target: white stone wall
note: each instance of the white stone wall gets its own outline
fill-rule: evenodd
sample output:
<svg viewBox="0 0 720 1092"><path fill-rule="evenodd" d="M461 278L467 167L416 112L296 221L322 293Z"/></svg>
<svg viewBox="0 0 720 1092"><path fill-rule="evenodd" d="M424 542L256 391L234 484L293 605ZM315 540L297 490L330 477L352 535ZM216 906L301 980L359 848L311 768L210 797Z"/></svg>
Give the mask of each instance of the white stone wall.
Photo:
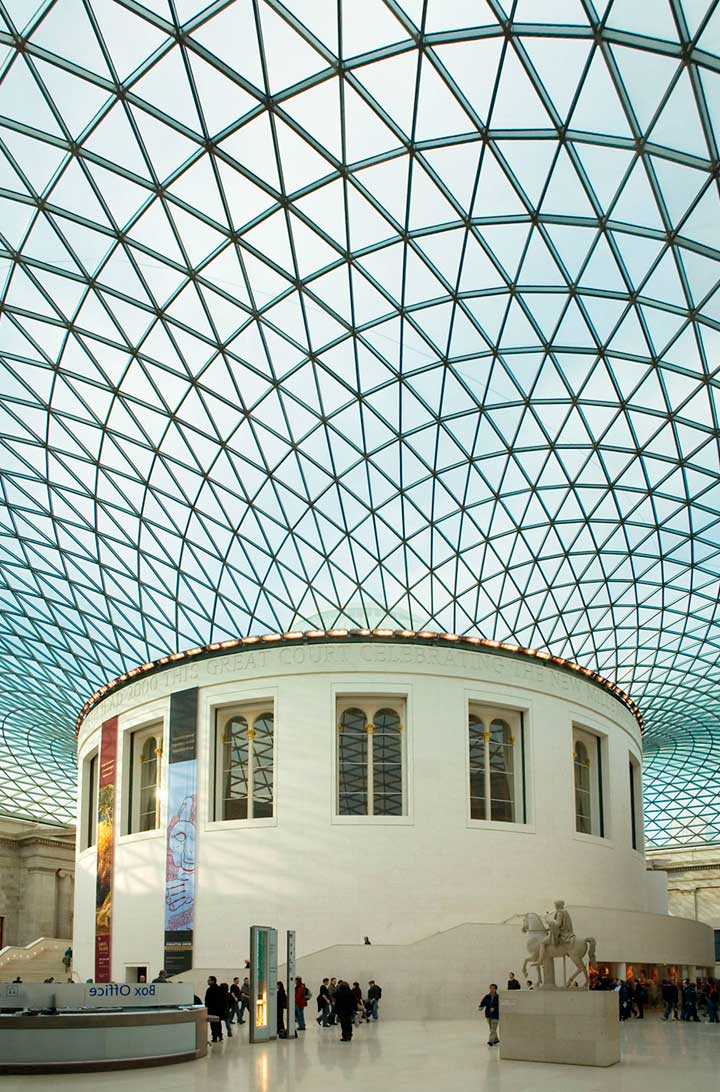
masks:
<svg viewBox="0 0 720 1092"><path fill-rule="evenodd" d="M642 759L638 722L617 700L582 677L539 662L469 650L383 643L376 639L366 643L338 642L244 651L159 672L109 696L84 722L79 739L80 763L98 745L101 722L118 713L120 735L160 716L167 722L170 692L200 686L196 920L194 958L196 967L224 966L247 958L248 927L255 922L297 928L300 954L334 944L355 943L368 933L376 943L405 944L470 921L500 922L523 910L545 911L555 896L584 905L644 912L660 909L656 884L647 884L643 853L631 848L628 755ZM335 817L335 695L349 693L401 694L407 698L408 815L398 818L347 819ZM210 744L214 706L254 698L274 698L276 740L275 819L257 824L209 822ZM528 825L471 824L468 817L467 705L471 699L524 711ZM126 964L147 963L154 972L162 962L165 835L163 815L160 831L116 838L112 973L121 979ZM606 838L575 834L572 756L573 722L607 737L608 757L604 789ZM76 889L75 932L76 965L82 977L93 974L95 850L79 852ZM119 748L117 816L123 814L123 744Z"/></svg>
<svg viewBox="0 0 720 1092"><path fill-rule="evenodd" d="M54 828L34 823L2 818L0 822L0 917L4 917L3 945L26 945L41 937L69 938L72 933L74 854L72 828Z"/></svg>

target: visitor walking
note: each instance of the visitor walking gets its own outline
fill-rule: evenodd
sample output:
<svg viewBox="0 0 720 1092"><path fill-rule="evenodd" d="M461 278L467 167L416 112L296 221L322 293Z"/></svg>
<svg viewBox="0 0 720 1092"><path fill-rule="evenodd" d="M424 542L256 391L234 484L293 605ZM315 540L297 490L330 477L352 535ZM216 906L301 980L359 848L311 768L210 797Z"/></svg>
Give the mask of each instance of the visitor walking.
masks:
<svg viewBox="0 0 720 1092"><path fill-rule="evenodd" d="M364 937L364 945L369 945L372 943L367 935L365 936Z"/></svg>
<svg viewBox="0 0 720 1092"><path fill-rule="evenodd" d="M720 1002L720 992L717 981L712 981L708 983L707 994L707 1011L709 1023L718 1023L718 1010Z"/></svg>
<svg viewBox="0 0 720 1092"><path fill-rule="evenodd" d="M237 975L233 980L230 986L231 1022L233 1017L237 1018L238 1025L240 1023L239 1008L241 1001L241 995L240 980Z"/></svg>
<svg viewBox="0 0 720 1092"><path fill-rule="evenodd" d="M509 978L507 984L507 990L521 990L521 983L517 979L514 972L509 972Z"/></svg>
<svg viewBox="0 0 720 1092"><path fill-rule="evenodd" d="M357 981L354 981L352 987L352 991L355 1001L355 1006L353 1014L353 1024L358 1024L364 1016L365 1012L361 987Z"/></svg>
<svg viewBox="0 0 720 1092"><path fill-rule="evenodd" d="M283 982L277 981L277 1034L279 1038L287 1038L288 1034L285 1027L285 1019L284 1015L288 1002L287 994Z"/></svg>
<svg viewBox="0 0 720 1092"><path fill-rule="evenodd" d="M297 976L295 980L295 996L294 1001L296 1026L298 1031L305 1031L305 1011L308 999L307 994L308 992L302 980L301 976Z"/></svg>
<svg viewBox="0 0 720 1092"><path fill-rule="evenodd" d="M633 995L632 984L630 980L620 982L618 994L619 1006L619 1020L624 1021L632 1016L632 997Z"/></svg>
<svg viewBox="0 0 720 1092"><path fill-rule="evenodd" d="M664 1011L663 1018L666 1022L670 1017L672 1011L673 1020L678 1020L678 989L675 983L666 979L663 983L661 993L664 1006Z"/></svg>
<svg viewBox="0 0 720 1092"><path fill-rule="evenodd" d="M485 1016L488 1022L489 1033L488 1046L494 1046L500 1041L497 1032L499 1021L499 996L497 992L497 983L490 984L488 993L484 996L479 1006L480 1010L485 1010Z"/></svg>
<svg viewBox="0 0 720 1092"><path fill-rule="evenodd" d="M633 999L638 1019L644 1019L644 1009L647 999L647 991L642 981L638 981L635 985Z"/></svg>
<svg viewBox="0 0 720 1092"><path fill-rule="evenodd" d="M330 1002L330 1013L328 1017L328 1025L335 1025L337 1022L335 1010L335 998L337 987L337 980L334 976L330 978L328 986L328 991Z"/></svg>
<svg viewBox="0 0 720 1092"><path fill-rule="evenodd" d="M351 989L346 981L340 980L337 985L335 1000L335 1010L341 1026L341 1041L348 1042L352 1039L353 1015L356 1005L356 999Z"/></svg>
<svg viewBox="0 0 720 1092"><path fill-rule="evenodd" d="M379 1007L379 1003L382 997L382 989L374 980L370 980L368 984L368 990L367 997L369 1004L370 1013L374 1021L378 1021Z"/></svg>
<svg viewBox="0 0 720 1092"><path fill-rule="evenodd" d="M245 1024L244 1013L249 1010L250 1000L250 987L249 978L245 977L240 987L240 999L238 1015L238 1024Z"/></svg>
<svg viewBox="0 0 720 1092"><path fill-rule="evenodd" d="M205 994L204 1003L208 1013L208 1019L211 1031L211 1042L223 1042L222 1023L225 1014L224 1005L224 994L217 982L216 976L210 975L207 980L207 988Z"/></svg>
<svg viewBox="0 0 720 1092"><path fill-rule="evenodd" d="M696 986L688 980L684 985L682 991L682 1020L687 1021L700 1022L697 1007L698 1000Z"/></svg>
<svg viewBox="0 0 720 1092"><path fill-rule="evenodd" d="M71 946L69 946L64 953L62 962L66 973L69 972L72 962L73 954L73 950Z"/></svg>
<svg viewBox="0 0 720 1092"><path fill-rule="evenodd" d="M231 1025L232 1021L231 1006L231 996L228 983L224 982L220 984L220 988L223 994L223 1004L224 1008L223 1017L223 1021L225 1025L228 1037L232 1037L233 1034Z"/></svg>
<svg viewBox="0 0 720 1092"><path fill-rule="evenodd" d="M329 990L329 980L327 977L323 979L318 991L317 1002L317 1006L318 1014L316 1019L319 1025L323 1027L328 1027L331 1009Z"/></svg>

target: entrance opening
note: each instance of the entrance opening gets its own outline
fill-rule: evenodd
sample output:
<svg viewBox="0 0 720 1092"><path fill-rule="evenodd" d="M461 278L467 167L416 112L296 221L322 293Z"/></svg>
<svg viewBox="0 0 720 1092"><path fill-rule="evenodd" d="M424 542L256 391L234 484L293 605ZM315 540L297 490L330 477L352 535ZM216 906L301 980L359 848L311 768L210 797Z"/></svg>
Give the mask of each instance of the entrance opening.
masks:
<svg viewBox="0 0 720 1092"><path fill-rule="evenodd" d="M125 965L125 981L129 983L142 983L147 982L147 965Z"/></svg>

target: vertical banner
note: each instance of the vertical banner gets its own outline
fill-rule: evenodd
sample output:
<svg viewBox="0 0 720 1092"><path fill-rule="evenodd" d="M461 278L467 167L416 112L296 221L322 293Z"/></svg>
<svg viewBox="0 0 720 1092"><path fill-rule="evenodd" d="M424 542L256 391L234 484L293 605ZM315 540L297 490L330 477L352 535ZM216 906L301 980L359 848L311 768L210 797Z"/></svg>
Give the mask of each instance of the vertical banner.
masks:
<svg viewBox="0 0 720 1092"><path fill-rule="evenodd" d="M287 983L288 1008L287 1013L287 1023L288 1039L298 1037L295 1019L295 1008L294 1004L295 992L296 962L296 935L295 930L287 930L286 955Z"/></svg>
<svg viewBox="0 0 720 1092"><path fill-rule="evenodd" d="M97 861L95 939L95 981L101 983L111 981L111 948L112 932L111 928L114 851L114 833L115 789L117 760L118 716L103 722L101 731L98 790Z"/></svg>
<svg viewBox="0 0 720 1092"><path fill-rule="evenodd" d="M277 930L271 927L253 926L250 931L251 958L249 1029L249 1043L262 1042L277 1038Z"/></svg>
<svg viewBox="0 0 720 1092"><path fill-rule="evenodd" d="M193 935L195 892L195 858L197 779L197 711L198 689L193 688L171 694L168 736L167 830L164 967L170 976L190 970L193 962Z"/></svg>

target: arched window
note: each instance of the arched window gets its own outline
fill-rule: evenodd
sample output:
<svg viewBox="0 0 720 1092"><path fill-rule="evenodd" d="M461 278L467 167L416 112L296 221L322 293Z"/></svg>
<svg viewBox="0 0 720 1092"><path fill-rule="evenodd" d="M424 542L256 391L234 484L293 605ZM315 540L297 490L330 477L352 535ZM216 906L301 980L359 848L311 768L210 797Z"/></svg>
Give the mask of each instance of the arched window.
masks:
<svg viewBox="0 0 720 1092"><path fill-rule="evenodd" d="M249 745L247 719L237 714L226 721L223 737L223 819L246 819L248 815L248 755Z"/></svg>
<svg viewBox="0 0 720 1092"><path fill-rule="evenodd" d="M524 745L522 716L518 713L502 712L473 703L470 708L468 722L470 819L500 822L526 822L524 771Z"/></svg>
<svg viewBox="0 0 720 1092"><path fill-rule="evenodd" d="M394 708L383 708L374 715L374 731L372 735L373 765L373 815L402 815L402 742L400 717Z"/></svg>
<svg viewBox="0 0 720 1092"><path fill-rule="evenodd" d="M491 814L495 821L515 822L514 757L514 739L509 725L505 719L495 719L490 726L489 755Z"/></svg>
<svg viewBox="0 0 720 1092"><path fill-rule="evenodd" d="M583 741L575 740L574 762L575 796L576 830L581 833L592 834L591 784L590 761L587 747Z"/></svg>
<svg viewBox="0 0 720 1092"><path fill-rule="evenodd" d="M338 756L339 815L368 815L368 746L367 717L361 709L349 708L342 712L339 725Z"/></svg>
<svg viewBox="0 0 720 1092"><path fill-rule="evenodd" d="M382 699L371 697L360 699L343 699L338 701L338 739L337 748L338 814L348 816L401 816L406 814L404 782L404 755L402 713L404 703L385 704Z"/></svg>
<svg viewBox="0 0 720 1092"><path fill-rule="evenodd" d="M157 807L158 803L158 782L159 752L158 741L155 736L150 736L145 741L142 747L140 762L140 817L139 830L144 831L155 829L158 825Z"/></svg>
<svg viewBox="0 0 720 1092"><path fill-rule="evenodd" d="M134 833L158 829L160 825L160 790L162 771L162 746L163 742L162 725L157 723L129 733L126 737L127 743L127 805L124 822L126 833Z"/></svg>
<svg viewBox="0 0 720 1092"><path fill-rule="evenodd" d="M605 807L603 786L604 780L604 766L606 759L607 739L583 727L573 725L573 764L576 832L583 834L589 834L599 837L605 837L606 829Z"/></svg>
<svg viewBox="0 0 720 1092"><path fill-rule="evenodd" d="M232 710L223 709L218 712L218 770L216 776L216 784L214 816L216 820L272 818L274 813L274 713L264 706L246 706Z"/></svg>
<svg viewBox="0 0 720 1092"><path fill-rule="evenodd" d="M274 718L272 712L263 712L254 722L253 756L253 818L271 818L273 814L273 762Z"/></svg>
<svg viewBox="0 0 720 1092"><path fill-rule="evenodd" d="M471 819L482 820L487 819L486 812L485 776L486 760L485 756L486 746L484 738L484 723L480 717L471 713L469 717L470 814Z"/></svg>

